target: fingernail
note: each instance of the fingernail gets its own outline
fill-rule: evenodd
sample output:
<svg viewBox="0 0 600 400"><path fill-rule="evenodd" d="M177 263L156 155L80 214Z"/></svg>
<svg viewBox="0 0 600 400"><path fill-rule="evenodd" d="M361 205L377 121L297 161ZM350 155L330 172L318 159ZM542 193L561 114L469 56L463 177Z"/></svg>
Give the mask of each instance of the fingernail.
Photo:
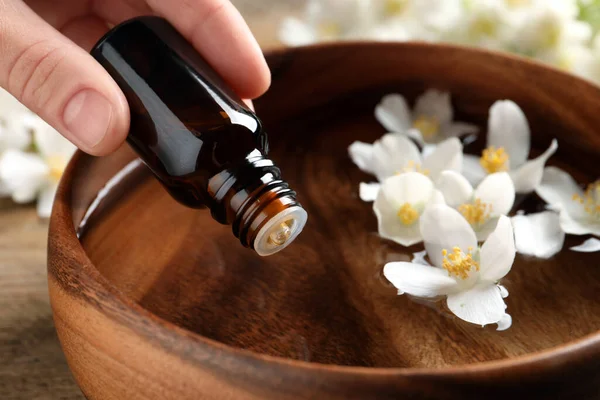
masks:
<svg viewBox="0 0 600 400"><path fill-rule="evenodd" d="M72 134L84 144L92 148L99 144L103 140L110 125L112 114L112 105L103 95L94 90L87 89L79 92L71 98L64 110L63 119L66 126Z"/></svg>

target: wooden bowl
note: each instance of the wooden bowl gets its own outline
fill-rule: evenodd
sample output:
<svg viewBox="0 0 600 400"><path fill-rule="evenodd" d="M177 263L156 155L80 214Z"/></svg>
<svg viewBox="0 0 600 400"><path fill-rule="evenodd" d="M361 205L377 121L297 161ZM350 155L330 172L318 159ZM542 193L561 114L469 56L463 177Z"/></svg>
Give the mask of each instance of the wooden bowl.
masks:
<svg viewBox="0 0 600 400"><path fill-rule="evenodd" d="M78 152L61 182L50 225L49 252L49 287L57 330L70 367L88 399L364 399L567 398L587 399L600 397L600 268L597 255L564 251L550 260L519 257L504 283L509 287L508 310L515 323L505 333L460 322L440 309L398 295L382 276L381 269L387 260L408 260L418 246L406 249L377 237L372 206L357 199L358 183L372 179L358 170L347 157L347 146L355 140L373 141L384 132L373 117L374 106L384 94L399 91L412 99L429 86L452 91L458 118L485 125L489 106L496 100L510 98L522 106L531 122L535 155L557 137L561 148L551 162L572 172L580 182L590 182L600 174L600 89L581 80L535 63L499 54L440 45L412 44L342 44L283 50L268 55L274 81L268 93L255 104L270 134L273 156L309 213L309 222L300 239L282 253L264 259L241 247L228 228L213 221L208 212L187 209L174 202L143 167L128 176L101 204L77 239L77 231L85 213L103 184L135 156L126 147L106 158L94 158ZM567 237L565 247L581 242L582 238Z"/></svg>

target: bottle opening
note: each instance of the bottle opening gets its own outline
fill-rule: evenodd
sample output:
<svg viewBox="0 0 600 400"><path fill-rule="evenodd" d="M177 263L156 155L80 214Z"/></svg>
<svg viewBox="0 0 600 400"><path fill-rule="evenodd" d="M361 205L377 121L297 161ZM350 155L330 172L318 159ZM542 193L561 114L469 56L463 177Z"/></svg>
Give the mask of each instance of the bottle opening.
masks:
<svg viewBox="0 0 600 400"><path fill-rule="evenodd" d="M301 206L294 206L283 210L268 220L257 234L253 244L254 250L261 256L268 256L276 253L282 250L292 243L304 228L308 216L306 211Z"/></svg>

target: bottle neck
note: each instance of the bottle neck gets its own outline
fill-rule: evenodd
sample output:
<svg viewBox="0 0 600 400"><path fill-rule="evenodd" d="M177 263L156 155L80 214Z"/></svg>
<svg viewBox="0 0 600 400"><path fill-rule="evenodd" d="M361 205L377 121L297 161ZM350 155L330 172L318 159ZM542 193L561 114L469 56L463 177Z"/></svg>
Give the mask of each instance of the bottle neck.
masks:
<svg viewBox="0 0 600 400"><path fill-rule="evenodd" d="M240 241L243 246L254 249L259 253L272 250L278 251L294 238L302 228L306 220L306 214L296 199L296 194L281 177L280 171L271 160L267 159L259 152L255 151L240 165L234 169L223 171L210 179L208 183L208 193L211 198L209 205L212 217L221 223L231 225L234 234Z"/></svg>

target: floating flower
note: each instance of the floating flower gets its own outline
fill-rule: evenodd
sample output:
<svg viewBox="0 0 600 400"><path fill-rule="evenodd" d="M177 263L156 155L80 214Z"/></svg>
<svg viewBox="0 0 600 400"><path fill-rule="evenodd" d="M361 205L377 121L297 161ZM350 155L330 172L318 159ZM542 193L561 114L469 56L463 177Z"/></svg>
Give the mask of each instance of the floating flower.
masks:
<svg viewBox="0 0 600 400"><path fill-rule="evenodd" d="M375 115L377 119L388 131L403 134L415 140L420 144L429 143L436 144L448 138L475 133L479 130L475 125L462 122L454 122L450 94L446 92L430 89L416 99L415 108L411 111L405 98L399 94L391 94L383 97L382 101L376 106Z"/></svg>
<svg viewBox="0 0 600 400"><path fill-rule="evenodd" d="M404 135L397 133L391 133L383 136L372 144L356 141L350 145L348 151L353 162L364 172L375 175L379 181L400 173L412 171L419 172L430 177L435 183L443 170L448 170L460 171L462 166L462 145L457 138L450 138L439 144L430 154L423 156L416 145ZM369 192L377 194L377 184L368 184ZM374 197L360 197L366 201L373 201Z"/></svg>
<svg viewBox="0 0 600 400"><path fill-rule="evenodd" d="M38 199L37 208L38 214L42 217L49 217L58 182L70 158L75 150L75 146L62 137L59 133L47 124L42 125L38 121L38 126L34 132L34 142L39 154L31 153L20 150L10 149L3 153L0 159L0 177L12 195L13 200L18 203L26 203Z"/></svg>
<svg viewBox="0 0 600 400"><path fill-rule="evenodd" d="M443 171L437 185L438 190L443 194L446 204L458 210L469 223L476 234L478 241L484 241L495 228L500 217L509 213L514 203L515 197L515 190L510 176L504 172L490 174L474 189L464 177L455 171Z"/></svg>
<svg viewBox="0 0 600 400"><path fill-rule="evenodd" d="M588 185L585 191L581 189L572 177L564 171L555 167L547 167L544 171L543 178L541 184L537 187L536 192L542 199L548 203L550 208L559 212L559 220L562 230L566 233L576 235L584 235L589 234L600 236L600 180Z"/></svg>
<svg viewBox="0 0 600 400"><path fill-rule="evenodd" d="M508 172L513 182L517 193L528 193L534 190L540 183L546 161L555 153L558 147L557 141L554 139L548 149L535 159L527 160L530 148L530 129L526 118L520 107L515 103L509 100L495 102L490 109L487 139L487 148L483 150L481 157L464 154L463 175L473 184L477 184L488 174L499 172Z"/></svg>
<svg viewBox="0 0 600 400"><path fill-rule="evenodd" d="M419 220L424 211L429 205L443 203L443 197L435 188L432 181L423 174L415 172L407 172L384 179L373 205L373 209L378 221L378 233L383 237L405 246L410 246L422 241Z"/></svg>
<svg viewBox="0 0 600 400"><path fill-rule="evenodd" d="M550 211L523 215L517 215L511 218L514 231L516 247L517 252L523 254L545 259L553 256L561 250L564 244L565 234L560 225L559 216L556 212Z"/></svg>
<svg viewBox="0 0 600 400"><path fill-rule="evenodd" d="M503 299L508 296L508 291L498 283L510 270L514 261L515 249L512 226L508 217L501 216L494 231L479 249L475 233L459 212L446 205L432 205L422 215L420 225L426 250L433 266L429 266L407 262L392 262L385 265L383 274L398 290L399 295L404 293L423 298L433 298L445 295L448 308L459 318L476 325L498 324L498 330L508 329L512 323L512 318L506 312L506 305Z"/></svg>

